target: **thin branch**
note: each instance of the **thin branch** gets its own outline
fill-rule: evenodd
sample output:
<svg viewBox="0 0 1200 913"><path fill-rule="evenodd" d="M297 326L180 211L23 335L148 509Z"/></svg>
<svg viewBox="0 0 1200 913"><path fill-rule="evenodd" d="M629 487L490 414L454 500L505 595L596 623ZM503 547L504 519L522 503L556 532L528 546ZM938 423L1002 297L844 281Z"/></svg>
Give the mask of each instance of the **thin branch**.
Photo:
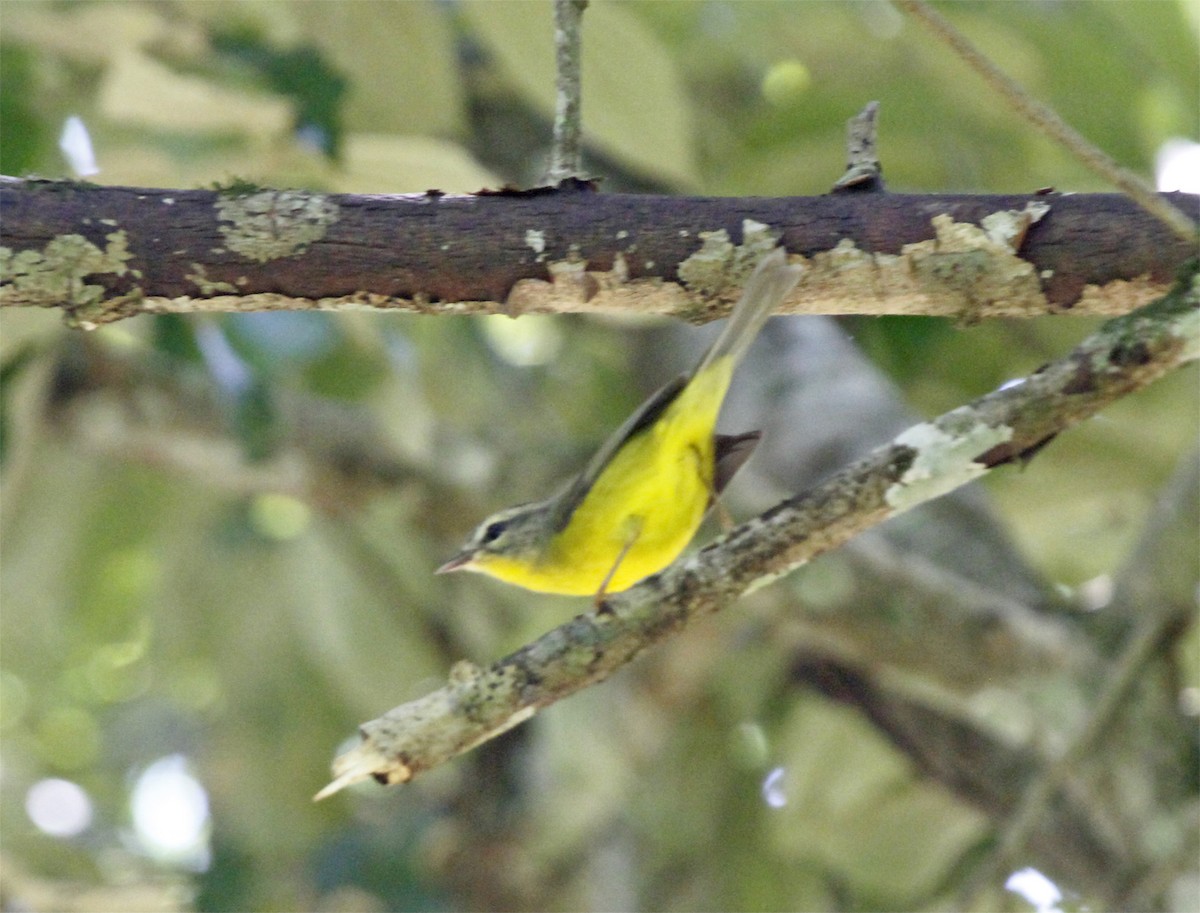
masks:
<svg viewBox="0 0 1200 913"><path fill-rule="evenodd" d="M1151 618L1167 617L1167 626L1183 631L1195 620L1197 557L1200 551L1200 453L1194 450L1182 458L1170 481L1159 494L1146 529L1113 581L1113 595L1102 616L1109 623L1097 626L1101 640L1115 649L1129 638L1134 630Z"/></svg>
<svg viewBox="0 0 1200 913"><path fill-rule="evenodd" d="M1124 703L1152 660L1157 656L1164 631L1160 618L1157 623L1147 624L1135 635L1110 670L1102 692L1080 730L1072 739L1067 750L1040 771L1001 830L996 849L963 887L961 899L964 909L972 909L982 892L1012 868L1029 843L1042 818L1051 807L1056 794L1078 771L1081 763L1096 751Z"/></svg>
<svg viewBox="0 0 1200 913"><path fill-rule="evenodd" d="M554 0L556 71L556 91L557 95L551 163L547 175L547 183L554 185L566 179L581 177L582 123L581 119L582 17L588 0Z"/></svg>
<svg viewBox="0 0 1200 913"><path fill-rule="evenodd" d="M791 664L790 683L813 686L828 698L856 707L927 778L942 785L962 800L993 819L1007 819L1044 767L1044 758L1034 747L1021 743L981 721L978 712L964 718L946 712L946 708L894 689L870 666L810 652L800 654ZM1111 841L1096 808L1106 803L1085 791L1061 791L1030 837L1028 851L1040 869L1062 884L1086 885L1088 898L1100 898L1104 909L1146 909L1118 902L1128 884L1127 876L1136 853L1129 842ZM943 898L917 903L916 908L938 910L987 909L965 906L962 899ZM959 864L966 871L981 855L977 844Z"/></svg>
<svg viewBox="0 0 1200 913"><path fill-rule="evenodd" d="M696 618L723 609L746 592L767 583L892 516L955 489L998 465L1027 459L1061 431L1090 416L1110 402L1148 384L1180 364L1200 357L1200 283L1194 268L1170 295L1138 313L1111 321L1064 358L1014 385L1010 384L932 422L919 424L816 488L780 504L659 575L609 599L601 611L581 615L485 669L464 662L454 666L447 686L361 726L362 743L334 761L334 780L316 796L320 799L371 776L384 783L403 782L525 721L539 709L605 678L647 647Z"/></svg>
<svg viewBox="0 0 1200 913"><path fill-rule="evenodd" d="M1096 654L1042 604L1030 605L1002 589L982 583L915 550L899 547L881 536L857 538L842 550L854 583L845 591L844 612L823 612L817 617L788 618L801 643L818 642L832 653L871 670L878 679L891 685L906 680L920 680L922 690L937 689L943 709L950 704L950 695L968 695L1031 675L1077 672L1096 662ZM880 616L851 606L882 605L901 594L907 623L903 630L880 624Z"/></svg>
<svg viewBox="0 0 1200 913"><path fill-rule="evenodd" d="M1043 766L999 830L996 850L963 887L958 901L965 910L975 907L983 891L1016 865L1022 853L1030 848L1035 835L1045 822L1047 814L1089 760L1100 756L1121 713L1142 723L1158 704L1131 704L1138 688L1154 681L1152 667L1168 650L1172 638L1178 638L1194 620L1195 546L1200 465L1194 452L1186 456L1158 499L1159 503L1117 582L1115 596L1106 613L1116 615L1118 621L1135 620L1121 629L1127 632L1117 654L1104 666L1102 690L1087 717L1059 756ZM1182 772L1174 765L1165 773L1150 756L1139 755L1136 765L1151 780L1177 780ZM1149 689L1171 706L1174 700L1173 688ZM1127 896L1116 901L1126 908L1146 908L1146 903L1131 905ZM1168 751L1161 753L1183 763L1180 754ZM1167 864L1162 857L1153 860L1161 868ZM1161 813L1184 812L1166 806ZM1142 876L1152 884L1154 871Z"/></svg>
<svg viewBox="0 0 1200 913"><path fill-rule="evenodd" d="M975 47L959 30L922 0L897 0L897 5L924 25L972 68L1019 113L1038 129L1065 148L1087 167L1120 189L1147 211L1163 221L1180 238L1194 242L1196 238L1196 225L1172 206L1164 203L1153 187L1138 175L1122 167L1068 124L1051 108L1035 99L1013 79L1004 73Z"/></svg>

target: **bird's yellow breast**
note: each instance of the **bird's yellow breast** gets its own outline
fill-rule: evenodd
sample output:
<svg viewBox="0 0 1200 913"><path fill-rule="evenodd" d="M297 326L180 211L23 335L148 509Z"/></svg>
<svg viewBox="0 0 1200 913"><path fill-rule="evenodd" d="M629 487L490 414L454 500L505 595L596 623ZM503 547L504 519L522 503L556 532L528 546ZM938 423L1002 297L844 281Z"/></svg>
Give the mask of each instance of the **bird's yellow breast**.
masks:
<svg viewBox="0 0 1200 913"><path fill-rule="evenodd" d="M493 555L479 565L479 571L531 590L569 595L595 595L612 569L618 565L605 591L618 592L667 566L683 551L704 518L713 488L715 423L732 375L733 362L727 357L716 360L693 378L652 424L633 435L614 455L575 510L565 528L550 541L537 560Z"/></svg>

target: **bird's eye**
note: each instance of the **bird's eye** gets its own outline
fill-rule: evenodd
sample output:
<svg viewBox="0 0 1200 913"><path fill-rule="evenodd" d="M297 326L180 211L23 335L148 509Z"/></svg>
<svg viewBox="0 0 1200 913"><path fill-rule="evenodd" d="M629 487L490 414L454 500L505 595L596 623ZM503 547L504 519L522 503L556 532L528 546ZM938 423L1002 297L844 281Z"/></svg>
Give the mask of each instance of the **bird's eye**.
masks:
<svg viewBox="0 0 1200 913"><path fill-rule="evenodd" d="M488 525L485 529L481 538L481 543L487 545L497 540L507 528L507 522L503 521L496 521Z"/></svg>

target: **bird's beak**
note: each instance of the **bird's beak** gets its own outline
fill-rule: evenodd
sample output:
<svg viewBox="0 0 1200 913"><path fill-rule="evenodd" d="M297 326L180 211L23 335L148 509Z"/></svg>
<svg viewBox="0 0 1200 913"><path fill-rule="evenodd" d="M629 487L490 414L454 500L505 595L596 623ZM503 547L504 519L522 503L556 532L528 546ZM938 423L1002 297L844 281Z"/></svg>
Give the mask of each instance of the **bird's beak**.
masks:
<svg viewBox="0 0 1200 913"><path fill-rule="evenodd" d="M474 557L474 550L464 550L459 553L446 562L433 573L438 574L442 574L464 569L468 568Z"/></svg>

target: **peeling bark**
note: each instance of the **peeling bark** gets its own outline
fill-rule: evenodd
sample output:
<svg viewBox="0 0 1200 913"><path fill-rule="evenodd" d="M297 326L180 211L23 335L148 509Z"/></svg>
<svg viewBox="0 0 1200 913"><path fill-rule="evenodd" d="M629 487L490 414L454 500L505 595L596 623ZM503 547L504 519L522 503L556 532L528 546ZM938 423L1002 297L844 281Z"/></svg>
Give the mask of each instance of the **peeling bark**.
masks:
<svg viewBox="0 0 1200 913"><path fill-rule="evenodd" d="M0 306L61 307L72 321L86 327L141 313L363 308L452 313L550 311L663 313L697 322L722 316L740 288L741 268L759 241L781 244L806 267L806 276L781 313L942 315L967 319L1059 313L1118 314L1159 297L1194 248L1121 195L919 195L852 193L790 198L688 198L597 193L581 181L527 192L370 196L265 190L156 190L0 178ZM1196 218L1200 197L1169 193L1163 197Z"/></svg>

